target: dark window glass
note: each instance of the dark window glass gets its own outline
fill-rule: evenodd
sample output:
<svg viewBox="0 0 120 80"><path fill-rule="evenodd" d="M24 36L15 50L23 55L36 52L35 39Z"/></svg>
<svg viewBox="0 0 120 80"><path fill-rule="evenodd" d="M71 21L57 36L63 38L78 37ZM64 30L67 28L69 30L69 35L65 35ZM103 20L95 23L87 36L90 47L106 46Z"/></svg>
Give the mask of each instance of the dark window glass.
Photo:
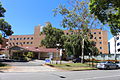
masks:
<svg viewBox="0 0 120 80"><path fill-rule="evenodd" d="M101 34L101 32L98 33Z"/></svg>
<svg viewBox="0 0 120 80"><path fill-rule="evenodd" d="M32 41L31 44L33 43Z"/></svg>
<svg viewBox="0 0 120 80"><path fill-rule="evenodd" d="M96 39L96 37L93 38Z"/></svg>
<svg viewBox="0 0 120 80"><path fill-rule="evenodd" d="M96 32L93 33L96 34Z"/></svg>
<svg viewBox="0 0 120 80"><path fill-rule="evenodd" d="M29 44L29 42L26 43Z"/></svg>
<svg viewBox="0 0 120 80"><path fill-rule="evenodd" d="M90 39L93 39L93 36L90 36Z"/></svg>
<svg viewBox="0 0 120 80"><path fill-rule="evenodd" d="M18 45L18 42L15 44Z"/></svg>
<svg viewBox="0 0 120 80"><path fill-rule="evenodd" d="M102 47L99 48L102 49Z"/></svg>
<svg viewBox="0 0 120 80"><path fill-rule="evenodd" d="M29 38L30 37L26 38L29 39Z"/></svg>
<svg viewBox="0 0 120 80"><path fill-rule="evenodd" d="M9 39L12 40L12 38Z"/></svg>
<svg viewBox="0 0 120 80"><path fill-rule="evenodd" d="M98 38L101 39L101 37Z"/></svg>
<svg viewBox="0 0 120 80"><path fill-rule="evenodd" d="M12 39L15 40L15 38Z"/></svg>
<svg viewBox="0 0 120 80"><path fill-rule="evenodd" d="M33 37L31 37L31 40L33 40Z"/></svg>
<svg viewBox="0 0 120 80"><path fill-rule="evenodd" d="M22 40L22 38L19 39Z"/></svg>
<svg viewBox="0 0 120 80"><path fill-rule="evenodd" d="M99 53L102 54L102 52Z"/></svg>
<svg viewBox="0 0 120 80"><path fill-rule="evenodd" d="M119 40L119 37L115 38L118 40Z"/></svg>
<svg viewBox="0 0 120 80"><path fill-rule="evenodd" d="M102 44L102 42L99 43Z"/></svg>
<svg viewBox="0 0 120 80"><path fill-rule="evenodd" d="M19 40L19 38L16 39Z"/></svg>
<svg viewBox="0 0 120 80"><path fill-rule="evenodd" d="M66 33L67 36L69 33Z"/></svg>
<svg viewBox="0 0 120 80"><path fill-rule="evenodd" d="M26 39L25 37L24 40Z"/></svg>
<svg viewBox="0 0 120 80"><path fill-rule="evenodd" d="M117 46L119 46L120 45L120 41L118 44L117 42Z"/></svg>
<svg viewBox="0 0 120 80"><path fill-rule="evenodd" d="M25 44L25 42L22 43Z"/></svg>

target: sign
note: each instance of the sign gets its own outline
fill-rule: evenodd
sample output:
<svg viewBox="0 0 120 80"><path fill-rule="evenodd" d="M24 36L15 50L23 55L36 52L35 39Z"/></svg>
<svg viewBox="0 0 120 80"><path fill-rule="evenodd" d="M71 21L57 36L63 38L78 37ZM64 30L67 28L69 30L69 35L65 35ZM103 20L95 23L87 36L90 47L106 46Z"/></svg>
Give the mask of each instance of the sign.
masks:
<svg viewBox="0 0 120 80"><path fill-rule="evenodd" d="M62 55L62 49L60 49L60 58Z"/></svg>
<svg viewBox="0 0 120 80"><path fill-rule="evenodd" d="M45 61L46 63L50 63L51 60L48 58L46 58Z"/></svg>

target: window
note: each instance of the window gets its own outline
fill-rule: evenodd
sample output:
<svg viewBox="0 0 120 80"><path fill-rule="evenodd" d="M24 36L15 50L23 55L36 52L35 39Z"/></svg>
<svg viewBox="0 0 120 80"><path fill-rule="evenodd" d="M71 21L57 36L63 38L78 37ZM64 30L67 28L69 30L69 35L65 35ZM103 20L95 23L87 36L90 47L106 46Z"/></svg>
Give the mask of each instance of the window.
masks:
<svg viewBox="0 0 120 80"><path fill-rule="evenodd" d="M93 33L96 34L96 32Z"/></svg>
<svg viewBox="0 0 120 80"><path fill-rule="evenodd" d="M102 54L102 52L99 53Z"/></svg>
<svg viewBox="0 0 120 80"><path fill-rule="evenodd" d="M33 40L33 37L31 37L31 40Z"/></svg>
<svg viewBox="0 0 120 80"><path fill-rule="evenodd" d="M29 39L29 38L30 37L26 38Z"/></svg>
<svg viewBox="0 0 120 80"><path fill-rule="evenodd" d="M18 42L15 44L18 45Z"/></svg>
<svg viewBox="0 0 120 80"><path fill-rule="evenodd" d="M71 35L73 35L73 32L71 32Z"/></svg>
<svg viewBox="0 0 120 80"><path fill-rule="evenodd" d="M102 42L99 43L102 44Z"/></svg>
<svg viewBox="0 0 120 80"><path fill-rule="evenodd" d="M12 40L12 38L9 39Z"/></svg>
<svg viewBox="0 0 120 80"><path fill-rule="evenodd" d="M93 36L90 36L90 39L93 39Z"/></svg>
<svg viewBox="0 0 120 80"><path fill-rule="evenodd" d="M15 38L12 39L15 40Z"/></svg>
<svg viewBox="0 0 120 80"><path fill-rule="evenodd" d="M99 48L102 49L102 47Z"/></svg>
<svg viewBox="0 0 120 80"><path fill-rule="evenodd" d="M101 32L98 33L101 34Z"/></svg>
<svg viewBox="0 0 120 80"><path fill-rule="evenodd" d="M25 44L25 42L22 43Z"/></svg>
<svg viewBox="0 0 120 80"><path fill-rule="evenodd" d="M101 37L98 38L101 39Z"/></svg>
<svg viewBox="0 0 120 80"><path fill-rule="evenodd" d="M22 40L22 38L19 39Z"/></svg>
<svg viewBox="0 0 120 80"><path fill-rule="evenodd" d="M120 52L120 49L118 49L118 52Z"/></svg>
<svg viewBox="0 0 120 80"><path fill-rule="evenodd" d="M119 40L119 37L115 38L118 40Z"/></svg>
<svg viewBox="0 0 120 80"><path fill-rule="evenodd" d="M29 44L29 42L26 43Z"/></svg>
<svg viewBox="0 0 120 80"><path fill-rule="evenodd" d="M24 40L26 39L25 37Z"/></svg>
<svg viewBox="0 0 120 80"><path fill-rule="evenodd" d="M16 39L19 40L19 38Z"/></svg>
<svg viewBox="0 0 120 80"><path fill-rule="evenodd" d="M31 44L33 43L32 41Z"/></svg>
<svg viewBox="0 0 120 80"><path fill-rule="evenodd" d="M67 36L69 33L66 33Z"/></svg>
<svg viewBox="0 0 120 80"><path fill-rule="evenodd" d="M120 44L120 42L118 42L117 45L118 47Z"/></svg>
<svg viewBox="0 0 120 80"><path fill-rule="evenodd" d="M96 37L93 38L96 39Z"/></svg>

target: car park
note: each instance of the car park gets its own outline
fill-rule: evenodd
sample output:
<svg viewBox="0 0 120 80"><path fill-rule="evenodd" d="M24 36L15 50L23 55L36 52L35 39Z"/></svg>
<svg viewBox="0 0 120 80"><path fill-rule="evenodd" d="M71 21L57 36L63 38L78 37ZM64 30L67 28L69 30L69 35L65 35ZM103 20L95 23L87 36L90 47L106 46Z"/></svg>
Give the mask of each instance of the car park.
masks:
<svg viewBox="0 0 120 80"><path fill-rule="evenodd" d="M100 69L117 69L118 67L118 65L117 64L110 61L103 61L105 62L101 62L96 65L97 68Z"/></svg>

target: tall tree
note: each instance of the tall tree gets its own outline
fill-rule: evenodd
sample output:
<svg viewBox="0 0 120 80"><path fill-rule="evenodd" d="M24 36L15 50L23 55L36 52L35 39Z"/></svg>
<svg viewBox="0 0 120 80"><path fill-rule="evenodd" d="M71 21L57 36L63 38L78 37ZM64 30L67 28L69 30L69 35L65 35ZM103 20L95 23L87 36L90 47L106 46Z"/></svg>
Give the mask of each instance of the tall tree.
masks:
<svg viewBox="0 0 120 80"><path fill-rule="evenodd" d="M115 35L119 32L120 32L120 0L90 0L90 5L89 3L91 13L95 15L95 17L96 15L98 19L104 24L108 24L110 26L111 32L114 36Z"/></svg>
<svg viewBox="0 0 120 80"><path fill-rule="evenodd" d="M43 27L43 30L41 34L45 34L45 38L41 41L41 44L48 48L55 48L58 46L55 44L59 43L62 47L63 43L63 40L62 42L61 36L65 34L64 33L62 30L54 28L54 26L53 28L51 23L47 23L45 27Z"/></svg>
<svg viewBox="0 0 120 80"><path fill-rule="evenodd" d="M67 4L65 5L59 5L59 7L54 10L53 10L55 14L55 15L60 14L64 17L63 18L61 25L65 28L69 28L69 29L74 31L74 29L76 34L77 32L77 36L81 35L82 39L82 43L78 43L78 45L82 44L82 49L80 54L82 54L82 58L85 58L84 57L84 42L86 38L87 40L88 36L91 36L90 30L89 29L97 26L94 25L96 22L95 23L96 19L93 15L91 15L89 11L89 7L88 3L90 3L86 0L69 0L68 2L68 6ZM83 60L85 59L81 59Z"/></svg>
<svg viewBox="0 0 120 80"><path fill-rule="evenodd" d="M0 21L0 30L2 37L4 37L9 36L13 34L13 31L11 30L11 26L12 25L8 24L8 22L7 22L3 19L4 15L4 14L6 11L2 6L1 1L0 3L0 18L1 16ZM0 40L0 43L1 41L3 40ZM3 38L0 38L1 39Z"/></svg>

